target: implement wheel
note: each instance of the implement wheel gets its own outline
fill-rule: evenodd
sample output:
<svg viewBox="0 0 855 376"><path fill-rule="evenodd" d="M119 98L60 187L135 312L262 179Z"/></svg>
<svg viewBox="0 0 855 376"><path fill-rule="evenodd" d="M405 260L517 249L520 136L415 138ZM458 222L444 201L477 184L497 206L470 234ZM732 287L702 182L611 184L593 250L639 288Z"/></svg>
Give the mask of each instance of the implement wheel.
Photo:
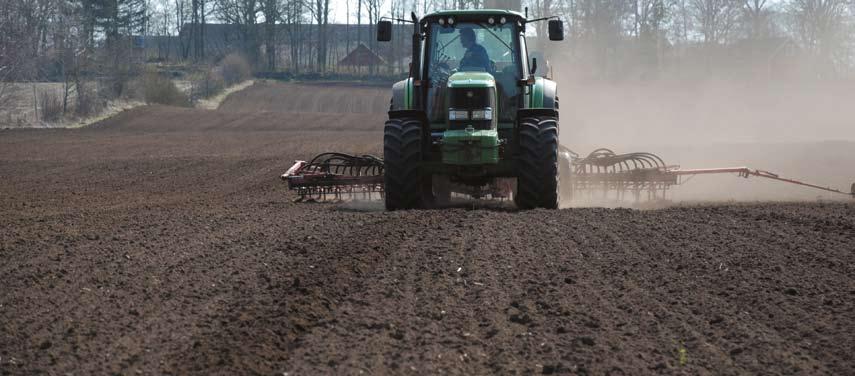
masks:
<svg viewBox="0 0 855 376"><path fill-rule="evenodd" d="M402 210L423 208L425 204L424 179L420 166L422 161L421 121L413 118L396 118L387 121L384 128L384 178L385 206L387 210Z"/></svg>
<svg viewBox="0 0 855 376"><path fill-rule="evenodd" d="M517 189L515 193L514 200L518 208L524 210L539 208L558 209L558 189L559 185L558 162L558 121L556 117L522 118L519 124L519 154L517 176Z"/></svg>

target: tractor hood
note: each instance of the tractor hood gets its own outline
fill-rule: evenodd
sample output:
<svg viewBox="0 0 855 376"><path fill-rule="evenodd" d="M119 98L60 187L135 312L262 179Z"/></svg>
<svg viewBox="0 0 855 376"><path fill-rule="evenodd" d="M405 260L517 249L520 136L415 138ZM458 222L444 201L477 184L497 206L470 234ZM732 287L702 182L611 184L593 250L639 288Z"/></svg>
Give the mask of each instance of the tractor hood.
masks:
<svg viewBox="0 0 855 376"><path fill-rule="evenodd" d="M491 88L495 87L495 79L491 74L484 72L458 72L451 75L448 80L448 88Z"/></svg>

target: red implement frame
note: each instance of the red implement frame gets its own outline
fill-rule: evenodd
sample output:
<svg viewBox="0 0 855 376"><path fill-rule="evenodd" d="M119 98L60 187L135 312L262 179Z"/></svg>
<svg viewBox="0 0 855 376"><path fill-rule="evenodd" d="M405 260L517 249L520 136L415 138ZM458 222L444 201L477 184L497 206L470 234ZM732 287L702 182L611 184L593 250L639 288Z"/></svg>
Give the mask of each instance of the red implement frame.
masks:
<svg viewBox="0 0 855 376"><path fill-rule="evenodd" d="M837 189L832 188L788 178L784 178L768 171L748 168L749 167L741 167L716 168L702 169L677 170L669 171L669 173L678 176L689 176L711 174L717 174L736 173L741 177L746 178L753 176L765 178L784 182L813 188L829 192L847 195L855 197L855 182L852 186L852 191L848 193Z"/></svg>
<svg viewBox="0 0 855 376"><path fill-rule="evenodd" d="M339 153L325 153L315 157L310 161L298 161L280 177L288 183L289 189L297 191L298 197L297 201L334 199L339 200L350 198L370 199L383 192L383 162L379 158L368 155L362 156L355 156Z"/></svg>

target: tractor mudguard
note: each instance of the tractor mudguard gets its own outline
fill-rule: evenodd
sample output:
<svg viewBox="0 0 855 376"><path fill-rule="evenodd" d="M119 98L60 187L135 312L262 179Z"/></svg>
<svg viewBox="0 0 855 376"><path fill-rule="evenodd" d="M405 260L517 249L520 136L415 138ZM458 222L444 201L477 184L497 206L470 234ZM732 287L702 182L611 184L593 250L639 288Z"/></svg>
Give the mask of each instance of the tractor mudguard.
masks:
<svg viewBox="0 0 855 376"><path fill-rule="evenodd" d="M408 78L397 82L393 85L392 92L392 100L390 108L391 111L412 109L413 93L412 78Z"/></svg>
<svg viewBox="0 0 855 376"><path fill-rule="evenodd" d="M534 85L532 85L528 106L530 108L557 108L557 83L554 81L540 77L536 77Z"/></svg>
<svg viewBox="0 0 855 376"><path fill-rule="evenodd" d="M554 81L546 79L542 79L543 87L543 108L552 108L557 109L558 105L556 100L557 96L557 83Z"/></svg>

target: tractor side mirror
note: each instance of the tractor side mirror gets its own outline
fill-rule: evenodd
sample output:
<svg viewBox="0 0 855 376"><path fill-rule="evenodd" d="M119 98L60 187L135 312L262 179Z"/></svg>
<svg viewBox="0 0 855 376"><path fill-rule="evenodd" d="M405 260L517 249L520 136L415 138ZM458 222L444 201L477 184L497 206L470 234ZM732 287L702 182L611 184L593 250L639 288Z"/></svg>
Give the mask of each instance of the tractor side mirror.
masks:
<svg viewBox="0 0 855 376"><path fill-rule="evenodd" d="M379 21L377 27L377 41L386 42L391 41L392 37L392 21Z"/></svg>
<svg viewBox="0 0 855 376"><path fill-rule="evenodd" d="M560 41L564 40L564 33L563 22L560 20L554 20L548 20L548 28L549 40L554 41Z"/></svg>
<svg viewBox="0 0 855 376"><path fill-rule="evenodd" d="M537 69L537 59L538 58L534 57L532 59L530 71L530 74L533 75L536 73Z"/></svg>

